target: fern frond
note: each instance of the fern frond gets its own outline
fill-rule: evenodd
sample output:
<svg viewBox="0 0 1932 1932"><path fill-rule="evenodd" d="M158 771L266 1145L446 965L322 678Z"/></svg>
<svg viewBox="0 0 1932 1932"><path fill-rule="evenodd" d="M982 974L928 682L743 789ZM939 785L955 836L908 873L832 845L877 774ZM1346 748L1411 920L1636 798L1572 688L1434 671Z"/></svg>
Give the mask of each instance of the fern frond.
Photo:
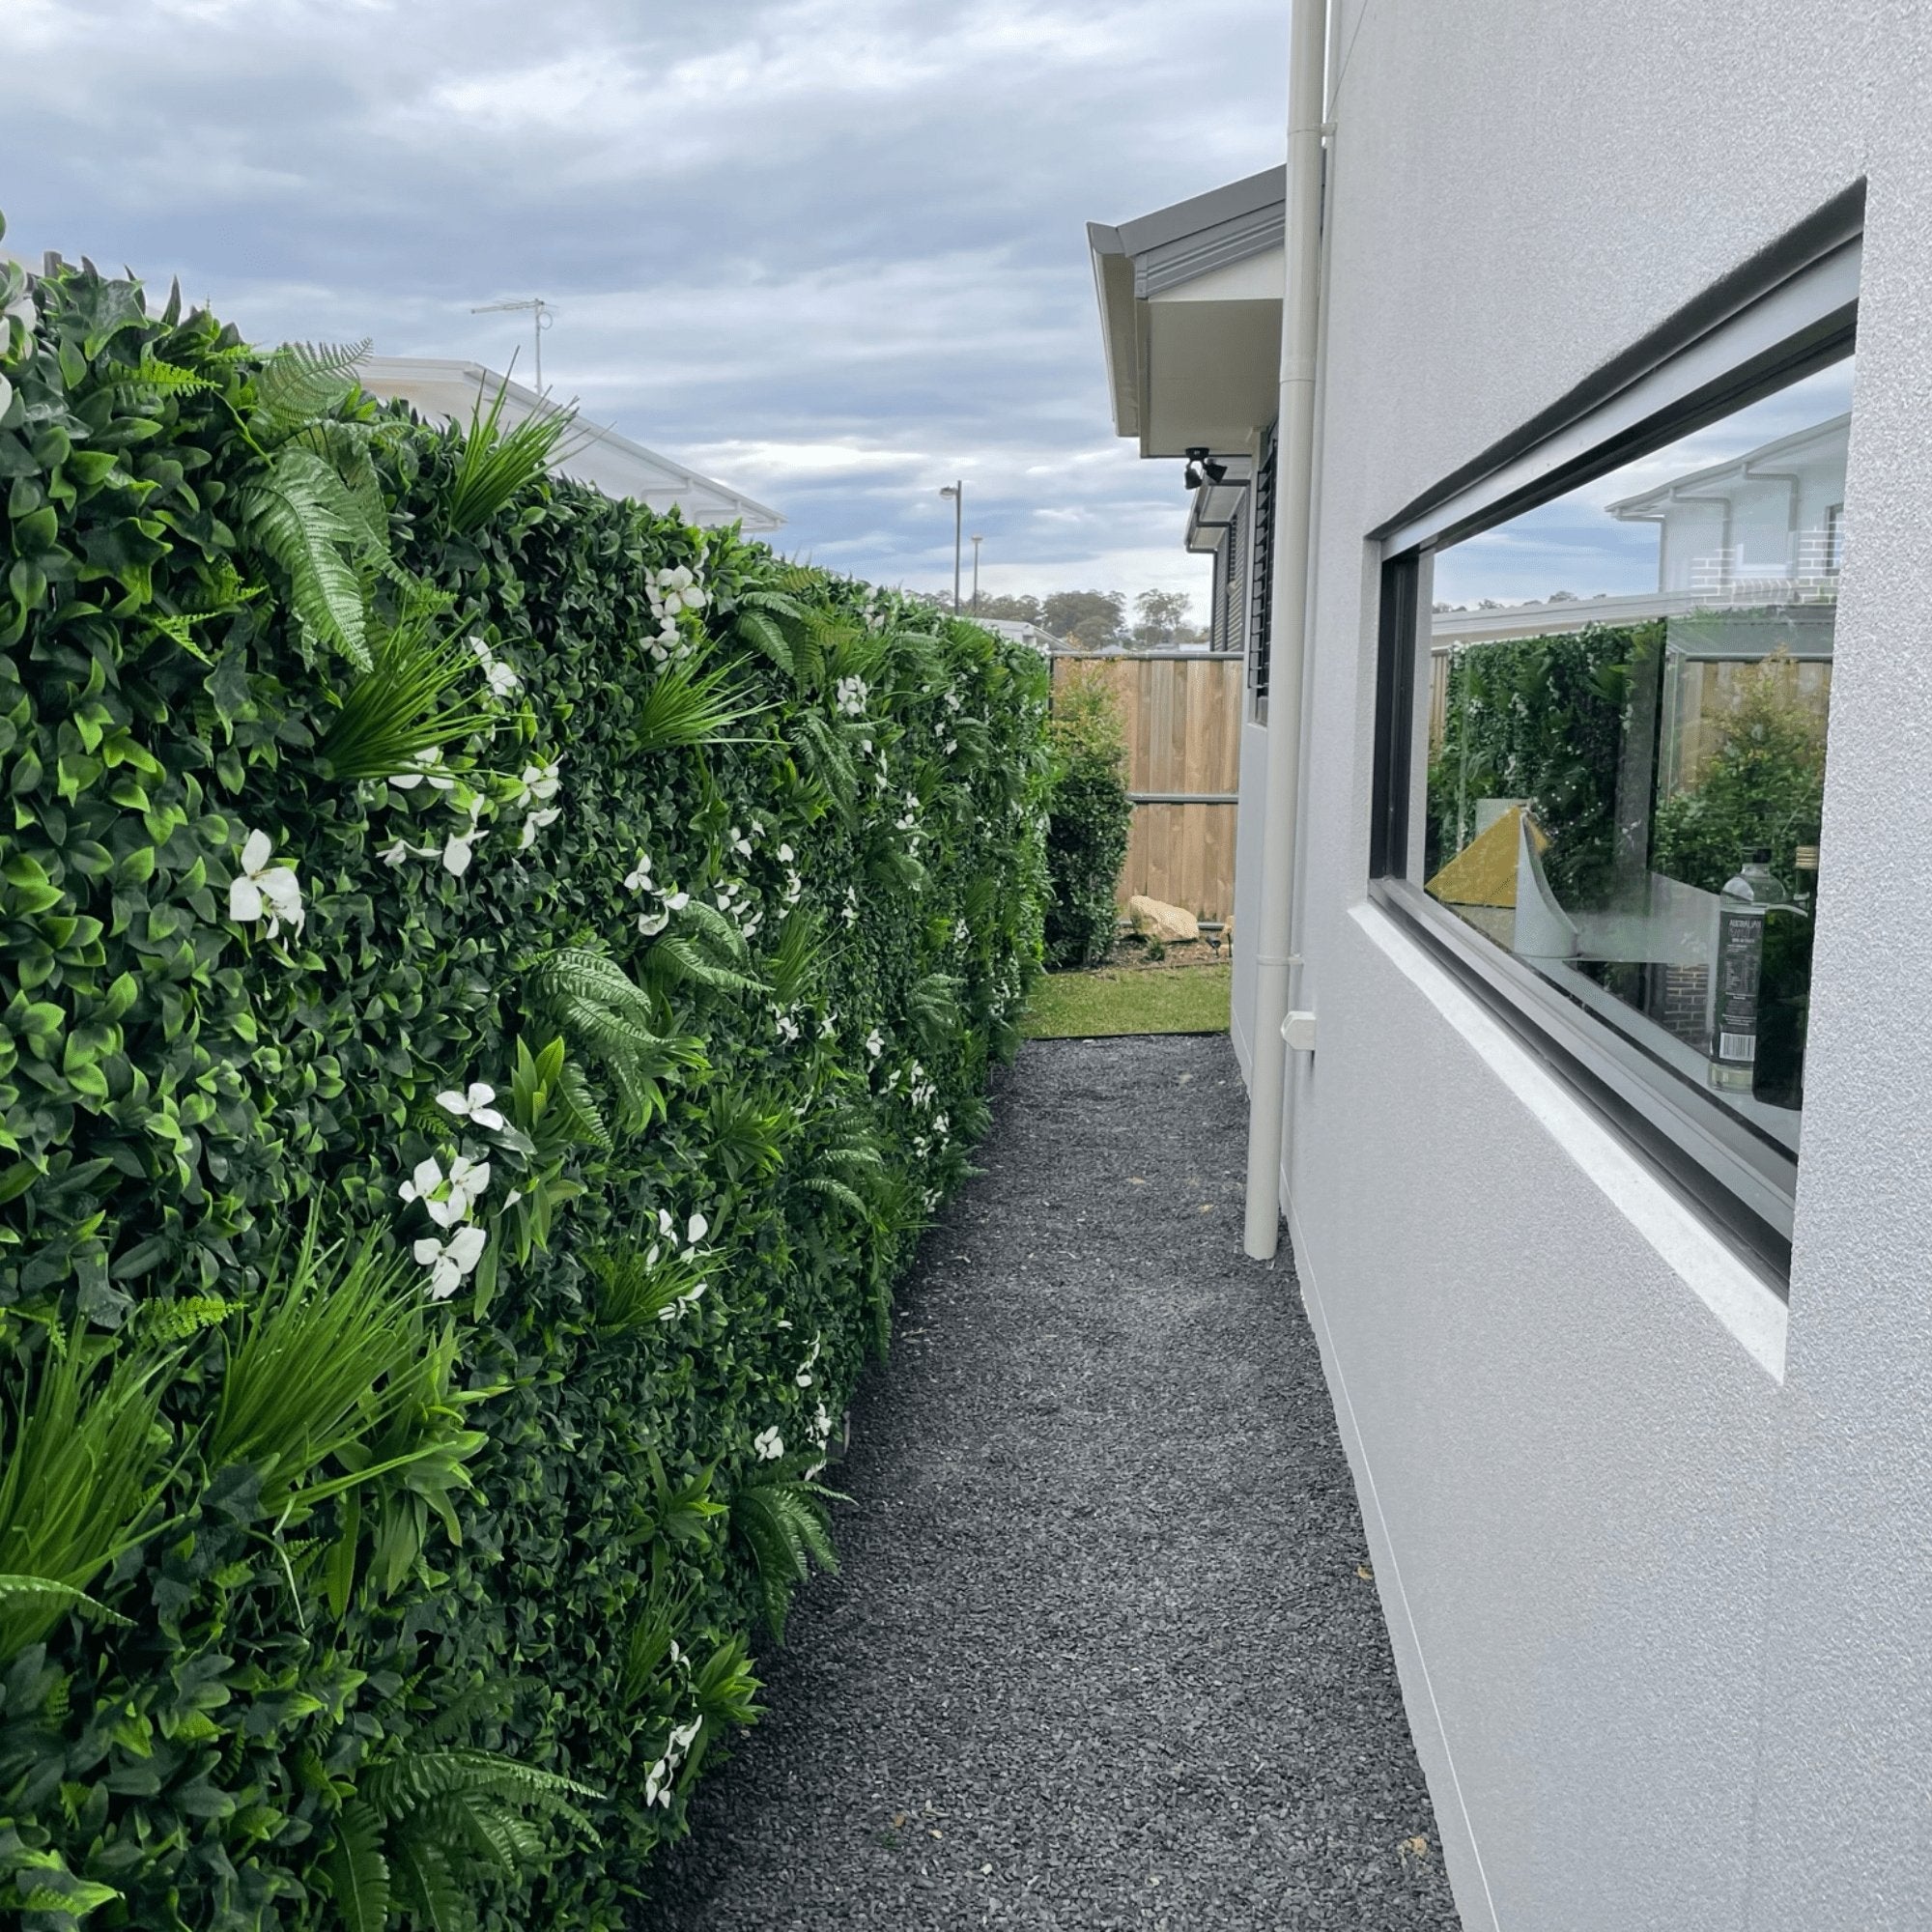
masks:
<svg viewBox="0 0 1932 1932"><path fill-rule="evenodd" d="M720 989L756 992L767 990L763 982L730 967L722 966L706 958L694 943L668 934L655 942L647 957L647 970L654 983L666 985L676 983L702 985Z"/></svg>
<svg viewBox="0 0 1932 1932"><path fill-rule="evenodd" d="M824 1501L838 1494L813 1482L774 1478L746 1485L738 1491L730 1505L730 1524L751 1549L757 1572L761 1608L774 1637L782 1642L784 1619L793 1588L810 1577L811 1562L830 1572L838 1568Z"/></svg>
<svg viewBox="0 0 1932 1932"><path fill-rule="evenodd" d="M765 611L756 608L744 608L738 612L734 627L735 635L743 641L768 658L787 676L795 676L795 662L791 648L777 625Z"/></svg>
<svg viewBox="0 0 1932 1932"><path fill-rule="evenodd" d="M813 1176L799 1183L804 1190L831 1200L843 1207L862 1219L869 1219L870 1210L863 1198L845 1181L827 1176Z"/></svg>
<svg viewBox="0 0 1932 1932"><path fill-rule="evenodd" d="M220 1296L189 1295L169 1301L157 1299L142 1302L137 1312L134 1325L143 1338L164 1347L185 1342L208 1328L219 1325L233 1311L234 1304Z"/></svg>
<svg viewBox="0 0 1932 1932"><path fill-rule="evenodd" d="M298 342L282 345L266 358L256 380L254 423L259 439L269 445L285 440L318 417L337 408L359 392L355 374L374 344L367 338L353 345L332 345Z"/></svg>
<svg viewBox="0 0 1932 1932"><path fill-rule="evenodd" d="M386 1932L390 1917L392 1892L390 1868L383 1853L381 1823L368 1804L353 1798L345 1804L337 1819L334 1840L321 1861L321 1869L347 1932Z"/></svg>
<svg viewBox="0 0 1932 1932"><path fill-rule="evenodd" d="M559 1107L558 1131L564 1137L608 1152L614 1151L614 1140L610 1127L580 1067L573 1062L566 1064L559 1077L556 1096Z"/></svg>
<svg viewBox="0 0 1932 1932"><path fill-rule="evenodd" d="M156 396L188 395L214 389L221 386L208 378L147 354L136 364L118 367L105 372L99 380L100 387L115 390L133 390Z"/></svg>
<svg viewBox="0 0 1932 1932"><path fill-rule="evenodd" d="M46 1605L62 1610L83 1608L110 1623L126 1627L131 1625L131 1620L91 1597L77 1587L49 1578L30 1576L0 1575L0 1611L30 1608L36 1611Z"/></svg>
<svg viewBox="0 0 1932 1932"><path fill-rule="evenodd" d="M284 447L235 497L237 511L248 535L288 577L292 605L302 627L314 638L341 651L361 671L371 669L364 593L351 555L365 546L366 536L343 482L312 449Z"/></svg>

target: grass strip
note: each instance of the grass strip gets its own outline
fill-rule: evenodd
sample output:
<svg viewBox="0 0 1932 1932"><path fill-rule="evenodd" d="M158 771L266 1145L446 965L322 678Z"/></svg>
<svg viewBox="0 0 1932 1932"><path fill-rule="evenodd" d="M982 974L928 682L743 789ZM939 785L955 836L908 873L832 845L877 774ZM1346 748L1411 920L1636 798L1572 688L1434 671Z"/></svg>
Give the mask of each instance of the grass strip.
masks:
<svg viewBox="0 0 1932 1932"><path fill-rule="evenodd" d="M1131 1035L1221 1033L1229 1030L1231 965L1174 968L1111 968L1046 975L1037 985L1021 1026L1025 1037L1035 1038L1089 1037Z"/></svg>

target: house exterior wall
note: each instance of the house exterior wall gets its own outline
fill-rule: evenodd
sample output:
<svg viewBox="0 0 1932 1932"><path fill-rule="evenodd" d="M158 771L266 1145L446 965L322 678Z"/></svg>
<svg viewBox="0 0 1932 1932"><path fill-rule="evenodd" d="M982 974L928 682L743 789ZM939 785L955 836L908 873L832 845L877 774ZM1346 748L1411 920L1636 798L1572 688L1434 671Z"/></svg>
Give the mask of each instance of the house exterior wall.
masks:
<svg viewBox="0 0 1932 1932"><path fill-rule="evenodd" d="M1337 0L1321 436L1293 1005L1318 1011L1320 1052L1291 1058L1284 1183L1296 1259L1360 1492L1375 1568L1464 1924L1519 1932L1760 1932L1932 1924L1922 1817L1932 1778L1932 1540L1923 1531L1932 1452L1932 993L1923 878L1932 850L1932 684L1921 637L1932 586L1922 510L1932 497L1932 165L1925 126L1927 9L1896 0L1828 10L1791 0L1636 0L1618 8L1492 0L1437 10ZM1838 624L1807 1104L1789 1317L1672 1191L1366 897L1376 624L1373 528L1863 176L1870 179L1859 383L1845 498L1851 536ZM1261 733L1243 731L1235 1034L1251 1056Z"/></svg>

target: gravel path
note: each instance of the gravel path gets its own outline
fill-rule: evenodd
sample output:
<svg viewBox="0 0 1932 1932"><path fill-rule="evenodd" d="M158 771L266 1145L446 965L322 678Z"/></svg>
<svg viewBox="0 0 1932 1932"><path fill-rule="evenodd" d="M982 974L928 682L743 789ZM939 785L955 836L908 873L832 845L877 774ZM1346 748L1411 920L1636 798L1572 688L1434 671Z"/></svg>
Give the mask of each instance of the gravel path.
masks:
<svg viewBox="0 0 1932 1932"><path fill-rule="evenodd" d="M977 1926L1198 1932L1456 1927L1428 1799L1415 1760L1331 1407L1290 1265L1248 1263L1239 1253L1245 1099L1225 1037L1032 1042L1000 1086L983 1169L928 1239L901 1299L893 1362L868 1379L852 1415L852 1452L833 1477L858 1503L839 1512L843 1576L815 1582L796 1603L788 1646L762 1659L769 1716L695 1796L692 1835L667 1857L639 1932L944 1932Z"/></svg>

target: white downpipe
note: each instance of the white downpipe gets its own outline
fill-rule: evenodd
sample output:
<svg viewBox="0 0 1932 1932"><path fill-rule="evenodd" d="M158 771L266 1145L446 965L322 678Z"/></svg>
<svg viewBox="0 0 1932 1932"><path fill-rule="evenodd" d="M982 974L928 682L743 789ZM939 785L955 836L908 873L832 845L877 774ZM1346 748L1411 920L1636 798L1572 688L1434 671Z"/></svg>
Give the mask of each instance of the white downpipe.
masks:
<svg viewBox="0 0 1932 1932"><path fill-rule="evenodd" d="M1293 0L1285 221L1286 275L1282 335L1265 777L1256 959L1257 977L1244 1233L1245 1252L1256 1259L1270 1259L1277 1249L1287 1048L1281 1030L1288 1013L1311 535L1317 360L1321 308L1321 185L1327 0Z"/></svg>

